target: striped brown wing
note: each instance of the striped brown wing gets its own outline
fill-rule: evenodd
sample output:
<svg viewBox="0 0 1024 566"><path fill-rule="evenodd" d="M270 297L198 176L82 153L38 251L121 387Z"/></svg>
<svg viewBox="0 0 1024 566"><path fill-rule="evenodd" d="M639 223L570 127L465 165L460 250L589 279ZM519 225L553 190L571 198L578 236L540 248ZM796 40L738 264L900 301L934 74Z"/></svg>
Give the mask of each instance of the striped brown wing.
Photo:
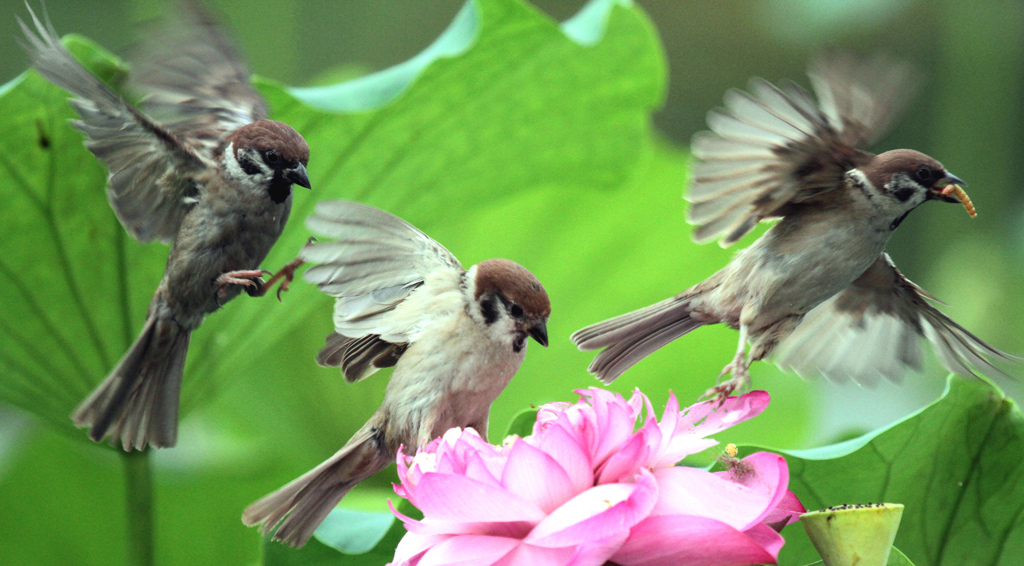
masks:
<svg viewBox="0 0 1024 566"><path fill-rule="evenodd" d="M793 206L827 196L821 195L842 186L844 173L871 157L861 150L884 133L912 90L909 67L885 58L861 60L848 56L835 55L820 59L809 71L818 101L794 83L784 83L782 89L756 77L751 81L749 91L731 90L725 94L724 108L711 111L708 116L709 130L694 136L692 148L696 161L686 198L692 203L687 219L697 227L693 238L700 243L718 238L723 246L731 245L764 219L786 215Z"/></svg>

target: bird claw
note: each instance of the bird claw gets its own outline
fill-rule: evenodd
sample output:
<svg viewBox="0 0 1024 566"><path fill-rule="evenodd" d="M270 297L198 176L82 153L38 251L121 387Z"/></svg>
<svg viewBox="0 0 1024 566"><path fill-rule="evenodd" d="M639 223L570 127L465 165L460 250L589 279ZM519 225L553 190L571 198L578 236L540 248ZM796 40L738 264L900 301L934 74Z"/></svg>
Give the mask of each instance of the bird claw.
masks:
<svg viewBox="0 0 1024 566"><path fill-rule="evenodd" d="M277 300L283 303L281 293L289 290L290 284L293 280L296 269L305 263L302 258L296 258L284 266L265 283L261 283L260 288L250 293L251 296L264 296L273 285L279 281L281 282L276 293ZM309 237L303 247L304 248L313 244L318 240L314 237ZM270 274L270 272L265 273Z"/></svg>
<svg viewBox="0 0 1024 566"><path fill-rule="evenodd" d="M741 356L723 368L718 377L719 383L705 392L702 397L710 400L717 401L719 408L733 392L738 390L742 392L750 388L750 376L748 366L744 362ZM732 374L731 378L721 383L721 378L727 374Z"/></svg>
<svg viewBox="0 0 1024 566"><path fill-rule="evenodd" d="M289 290L290 284L294 278L295 270L305 262L301 258L297 258L284 266L256 291L249 293L253 296L263 296L273 285L279 281L281 282L276 292L276 296L279 302L283 302L281 296L281 292Z"/></svg>
<svg viewBox="0 0 1024 566"><path fill-rule="evenodd" d="M239 270L226 272L220 275L215 281L218 286L217 295L218 302L222 301L227 295L228 289L233 285L238 285L243 286L250 295L260 290L263 286L262 275L271 275L271 272L260 269L255 270Z"/></svg>
<svg viewBox="0 0 1024 566"><path fill-rule="evenodd" d="M247 287L260 287L262 284L262 275L271 275L271 272L260 269L258 270L240 270L227 272L220 275L215 282L221 286L219 293L223 294L230 285L241 285Z"/></svg>

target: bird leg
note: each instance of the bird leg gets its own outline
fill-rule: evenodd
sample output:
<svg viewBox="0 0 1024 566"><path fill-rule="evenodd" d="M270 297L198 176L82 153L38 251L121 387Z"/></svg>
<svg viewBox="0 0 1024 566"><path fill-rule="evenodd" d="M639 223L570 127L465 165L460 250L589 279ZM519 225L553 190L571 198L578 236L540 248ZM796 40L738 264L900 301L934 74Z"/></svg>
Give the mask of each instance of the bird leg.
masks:
<svg viewBox="0 0 1024 566"><path fill-rule="evenodd" d="M719 381L716 386L707 390L703 396L718 400L719 406L736 390L742 391L750 387L749 362L745 361L746 347L748 332L748 327L741 323L738 349L732 361L722 369L719 375ZM720 381L726 373L731 374L731 378L723 382Z"/></svg>
<svg viewBox="0 0 1024 566"><path fill-rule="evenodd" d="M262 284L261 276L272 274L268 271L260 269L256 270L239 270L226 272L220 275L214 282L221 286L218 291L218 295L221 299L226 293L229 285L241 285L247 288L259 288Z"/></svg>
<svg viewBox="0 0 1024 566"><path fill-rule="evenodd" d="M259 285L254 289L246 289L250 296L257 297L264 296L278 281L282 281L276 293L278 300L283 302L281 298L281 293L288 290L291 282L294 278L295 270L305 262L300 258L296 258L284 266L268 280L264 283L261 281Z"/></svg>
<svg viewBox="0 0 1024 566"><path fill-rule="evenodd" d="M281 282L276 294L278 300L282 303L281 292L289 290L290 284L294 278L295 270L300 266L305 263L301 257L295 259L284 266L265 283L261 283L259 287L253 290L249 291L250 296L263 296L274 284L280 280ZM316 242L316 237L310 237L306 242L303 247L304 248L309 246Z"/></svg>

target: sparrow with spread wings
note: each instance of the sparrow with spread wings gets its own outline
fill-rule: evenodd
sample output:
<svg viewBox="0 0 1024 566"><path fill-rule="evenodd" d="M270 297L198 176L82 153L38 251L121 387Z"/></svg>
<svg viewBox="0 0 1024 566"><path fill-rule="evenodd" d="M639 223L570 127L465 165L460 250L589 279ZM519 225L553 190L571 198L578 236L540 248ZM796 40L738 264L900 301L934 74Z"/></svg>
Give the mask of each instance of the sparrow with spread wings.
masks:
<svg viewBox="0 0 1024 566"><path fill-rule="evenodd" d="M321 365L339 367L348 381L359 381L381 368L394 366L381 406L336 454L300 477L249 506L242 515L245 525L262 525L261 530L290 545L302 546L337 503L356 485L394 462L400 446L411 452L454 427L472 427L485 439L490 406L522 365L530 337L545 347L548 343L546 324L551 311L548 295L538 279L524 267L507 259L489 259L466 269L445 247L408 223L384 211L354 202L321 202L307 222L312 230L336 240L307 246L300 257L315 264L303 277L336 299L333 331L317 359Z"/></svg>
<svg viewBox="0 0 1024 566"><path fill-rule="evenodd" d="M266 291L259 266L283 230L291 209L293 184L310 187L306 171L310 148L291 126L267 119L267 105L249 83L250 74L234 49L212 20L192 3L184 3L183 21L148 39L145 54L131 73L132 86L147 94L139 111L84 68L62 44L52 26L31 13L33 26L20 22L34 66L46 79L76 96L71 102L82 119L72 123L86 135L85 145L109 170L107 197L123 227L140 242L156 240L172 243L166 270L151 302L141 334L109 375L72 414L76 425L89 428L92 440L119 440L125 450L175 445L180 387L190 335L208 315L245 289L254 295Z"/></svg>
<svg viewBox="0 0 1024 566"><path fill-rule="evenodd" d="M724 247L734 243L763 220L780 220L712 277L663 302L578 330L571 339L582 351L603 348L588 369L608 383L647 355L700 326L722 322L739 330L739 348L720 376L732 376L706 393L722 397L749 386L749 363L772 354L778 364L802 374L822 374L831 379L871 383L881 376L896 380L909 368L921 368L923 341L929 341L949 371L972 376L974 370L999 371L993 361L1015 359L987 344L929 304L930 297L898 271L884 249L891 235L911 211L926 201L961 202L973 217L974 211L957 178L932 157L904 148L875 155L862 150L882 136L913 90L908 66L882 58L867 60L834 54L818 61L809 72L818 101L792 82L779 88L761 79L752 80L749 93L731 89L725 96L725 109L712 111L707 118L711 131L695 135L692 146L696 161L688 192L689 220L696 225L695 241L702 242L717 238Z"/></svg>

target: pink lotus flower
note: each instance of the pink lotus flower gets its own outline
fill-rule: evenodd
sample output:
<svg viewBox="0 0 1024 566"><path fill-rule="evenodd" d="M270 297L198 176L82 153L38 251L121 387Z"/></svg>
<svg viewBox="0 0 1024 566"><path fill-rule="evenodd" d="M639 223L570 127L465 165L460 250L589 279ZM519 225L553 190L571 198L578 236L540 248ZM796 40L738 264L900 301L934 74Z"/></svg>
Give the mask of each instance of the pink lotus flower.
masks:
<svg viewBox="0 0 1024 566"><path fill-rule="evenodd" d="M719 473L675 465L680 459L717 444L708 436L759 414L768 405L768 394L759 391L728 399L719 409L714 402L702 402L680 411L673 395L659 423L647 397L636 391L629 400L605 390L594 388L579 392L583 397L577 404L555 403L540 408L532 435L494 447L472 430L453 429L410 456L399 453L397 493L425 513L421 522L395 512L409 530L396 549L394 564L417 566L451 565L552 566L600 565L610 561L622 565L739 565L775 563L784 541L774 529L795 521L804 508L788 489L788 468L782 456L757 452Z"/></svg>

